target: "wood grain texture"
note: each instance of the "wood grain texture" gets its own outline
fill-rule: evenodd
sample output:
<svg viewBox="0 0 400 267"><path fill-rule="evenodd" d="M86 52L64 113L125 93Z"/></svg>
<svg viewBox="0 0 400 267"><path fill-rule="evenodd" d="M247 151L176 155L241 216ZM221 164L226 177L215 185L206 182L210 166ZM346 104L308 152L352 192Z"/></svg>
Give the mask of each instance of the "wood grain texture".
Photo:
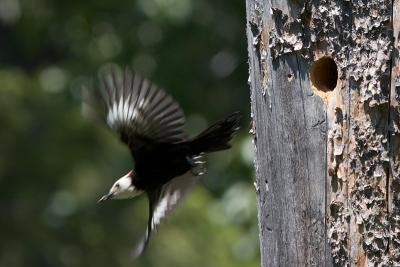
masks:
<svg viewBox="0 0 400 267"><path fill-rule="evenodd" d="M251 92L254 143L256 148L256 167L262 266L400 266L400 141L399 104L400 96L399 45L399 0L347 1L303 1L247 0L247 28L249 59L249 81ZM339 77L336 88L331 92L322 92L311 86L309 70L313 62L324 56L330 56L337 64Z"/></svg>
<svg viewBox="0 0 400 267"><path fill-rule="evenodd" d="M329 249L326 244L325 220L326 154L326 131L325 127L326 117L323 107L323 101L318 97L314 97L308 81L308 65L300 55L293 54L283 55L276 61L268 51L268 33L273 25L272 17L268 15L271 6L264 6L256 1L248 1L248 25L247 32L249 39L250 76L253 120L255 129L253 129L257 156L257 180L260 227L261 251L263 266L328 266L331 260L326 260L326 249ZM286 8L288 3L276 1L274 7Z"/></svg>

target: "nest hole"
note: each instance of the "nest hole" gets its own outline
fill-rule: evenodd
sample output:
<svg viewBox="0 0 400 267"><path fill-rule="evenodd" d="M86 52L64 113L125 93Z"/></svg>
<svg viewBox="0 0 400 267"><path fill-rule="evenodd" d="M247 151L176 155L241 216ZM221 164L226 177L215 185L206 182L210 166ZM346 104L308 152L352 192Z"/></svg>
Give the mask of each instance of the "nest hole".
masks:
<svg viewBox="0 0 400 267"><path fill-rule="evenodd" d="M310 77L312 85L318 90L324 92L328 92L334 90L337 84L338 76L338 71L337 66L334 60L330 57L323 57L312 63L310 70Z"/></svg>

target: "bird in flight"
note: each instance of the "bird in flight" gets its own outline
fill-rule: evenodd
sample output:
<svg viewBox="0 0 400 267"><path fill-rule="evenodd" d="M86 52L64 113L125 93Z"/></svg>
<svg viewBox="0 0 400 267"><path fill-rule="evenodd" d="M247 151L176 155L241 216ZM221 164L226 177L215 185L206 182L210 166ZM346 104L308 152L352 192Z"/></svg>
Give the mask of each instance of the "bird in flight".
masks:
<svg viewBox="0 0 400 267"><path fill-rule="evenodd" d="M149 215L146 233L133 252L133 258L141 255L148 244L151 233L157 226L176 206L191 189L205 172L204 163L204 154L230 148L229 142L239 127L240 114L236 112L213 124L194 138L188 138L185 132L185 116L178 103L169 95L152 83L127 69L123 72L118 66L109 64L99 70L99 76L95 86L83 86L83 114L89 117L94 117L102 120L114 131L119 135L120 140L128 146L135 163L134 168L115 182L107 194L102 197L99 202L114 199L123 199L132 198L143 193L147 195L149 203Z"/></svg>

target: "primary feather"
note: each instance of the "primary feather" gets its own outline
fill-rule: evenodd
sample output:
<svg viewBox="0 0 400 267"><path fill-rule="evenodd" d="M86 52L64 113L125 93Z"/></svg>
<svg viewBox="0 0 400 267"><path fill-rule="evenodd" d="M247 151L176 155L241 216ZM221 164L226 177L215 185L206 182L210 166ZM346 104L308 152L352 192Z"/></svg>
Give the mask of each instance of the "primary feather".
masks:
<svg viewBox="0 0 400 267"><path fill-rule="evenodd" d="M89 106L93 107L90 112L93 114L95 110L104 113L100 115L109 127L120 135L121 140L129 146L134 156L136 151L140 149L143 145L155 143L173 143L186 140L187 138L185 131L185 119L184 114L177 102L162 90L139 75L133 73L127 69L123 71L116 65L110 64L101 68L99 72L98 84L99 90L88 92L91 89L84 88L84 99L87 111ZM99 106L104 107L99 110Z"/></svg>
<svg viewBox="0 0 400 267"><path fill-rule="evenodd" d="M158 191L153 191L148 195L149 199L149 218L147 228L145 235L142 239L137 245L134 249L132 253L133 258L136 258L141 255L147 246L150 238L151 232L155 230L162 220L167 217L186 196L192 189L194 185L198 182L199 176L195 175L191 172L187 172L187 173L181 176L175 178L165 185Z"/></svg>

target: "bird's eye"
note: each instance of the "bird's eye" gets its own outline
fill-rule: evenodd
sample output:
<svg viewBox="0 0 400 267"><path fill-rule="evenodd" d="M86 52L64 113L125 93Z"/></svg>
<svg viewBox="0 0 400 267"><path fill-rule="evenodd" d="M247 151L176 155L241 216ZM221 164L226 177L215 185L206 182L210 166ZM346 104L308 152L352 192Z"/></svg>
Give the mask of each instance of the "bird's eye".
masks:
<svg viewBox="0 0 400 267"><path fill-rule="evenodd" d="M117 184L115 186L118 190L120 186L121 185Z"/></svg>

